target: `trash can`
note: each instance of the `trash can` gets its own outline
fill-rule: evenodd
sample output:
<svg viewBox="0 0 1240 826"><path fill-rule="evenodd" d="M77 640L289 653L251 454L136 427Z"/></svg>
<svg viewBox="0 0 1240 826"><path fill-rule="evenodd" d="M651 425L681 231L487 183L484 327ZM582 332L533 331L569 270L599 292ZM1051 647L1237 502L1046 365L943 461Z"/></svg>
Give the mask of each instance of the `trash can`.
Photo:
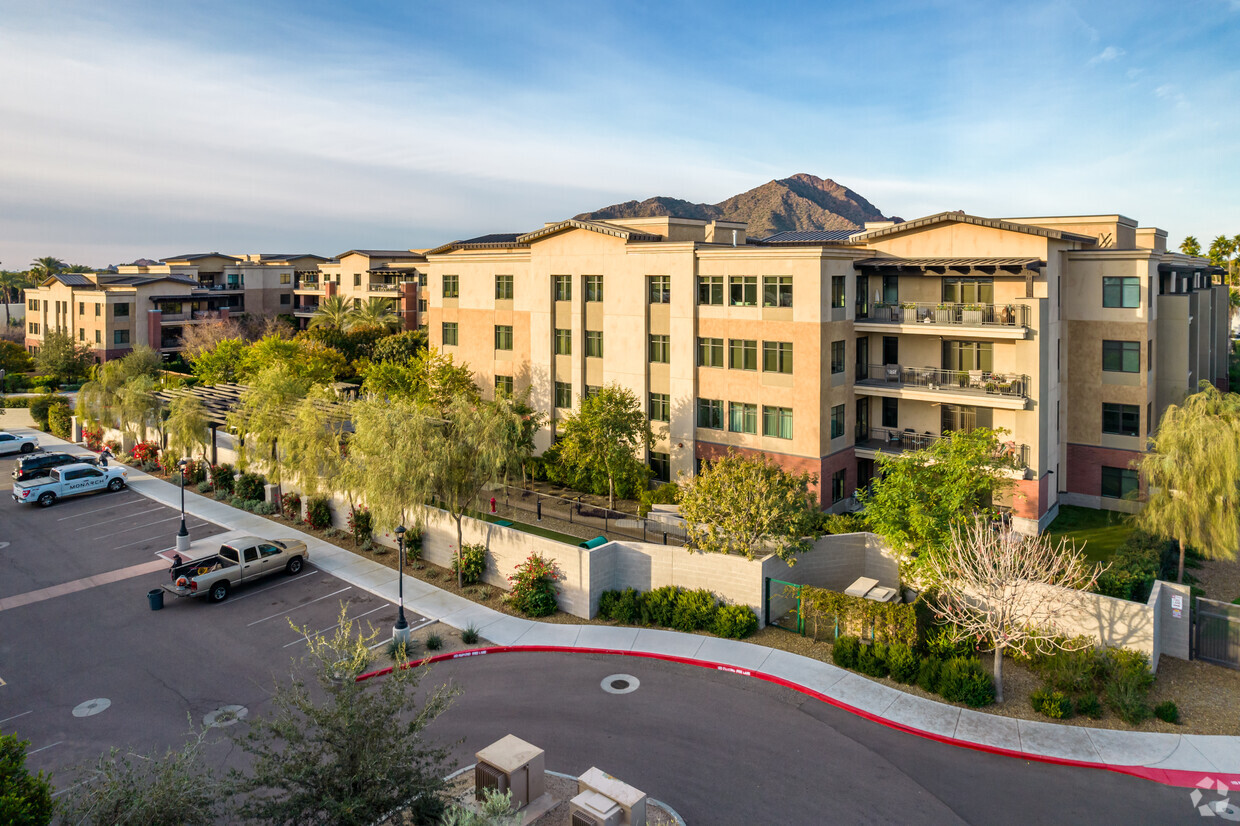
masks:
<svg viewBox="0 0 1240 826"><path fill-rule="evenodd" d="M162 609L164 600L164 590L160 588L148 590L148 599L151 611Z"/></svg>

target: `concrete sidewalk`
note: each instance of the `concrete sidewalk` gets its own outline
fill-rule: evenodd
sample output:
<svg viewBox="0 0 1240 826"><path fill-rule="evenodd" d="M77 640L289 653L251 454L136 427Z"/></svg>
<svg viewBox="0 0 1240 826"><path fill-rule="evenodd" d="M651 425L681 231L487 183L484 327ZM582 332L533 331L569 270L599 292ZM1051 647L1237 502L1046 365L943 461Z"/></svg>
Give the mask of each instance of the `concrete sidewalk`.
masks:
<svg viewBox="0 0 1240 826"><path fill-rule="evenodd" d="M1040 761L1106 768L1178 786L1195 787L1207 776L1240 789L1240 737L1121 731L1013 719L912 696L823 662L778 650L743 642L656 629L546 623L509 616L406 575L404 583L405 604L410 610L460 629L472 625L500 651L539 650L584 651L655 657L735 672L787 686L883 724L951 744ZM186 490L186 512L234 531L262 536L292 536L307 542L313 564L334 576L395 603L398 598L398 574L390 568L290 528ZM136 469L129 471L130 488L156 501L179 509L179 488ZM43 444L83 449L41 433Z"/></svg>

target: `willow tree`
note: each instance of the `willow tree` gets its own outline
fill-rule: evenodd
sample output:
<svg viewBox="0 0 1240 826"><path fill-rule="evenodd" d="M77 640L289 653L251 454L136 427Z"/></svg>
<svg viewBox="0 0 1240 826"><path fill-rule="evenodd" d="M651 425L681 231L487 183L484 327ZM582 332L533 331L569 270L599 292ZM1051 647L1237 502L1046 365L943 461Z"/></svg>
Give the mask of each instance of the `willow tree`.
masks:
<svg viewBox="0 0 1240 826"><path fill-rule="evenodd" d="M1191 545L1208 558L1234 559L1240 540L1240 395L1224 394L1203 380L1198 393L1188 396L1181 405L1171 405L1162 416L1156 435L1149 438L1149 450L1139 462L1140 475L1149 496L1137 519L1139 526L1153 534L1175 538L1179 544L1177 582L1183 582L1186 547Z"/></svg>
<svg viewBox="0 0 1240 826"><path fill-rule="evenodd" d="M196 449L201 448L204 458L209 441L209 431L210 423L206 409L200 400L193 395L186 394L175 397L168 407L168 415L164 424L164 429L167 436L168 448L172 453L192 458Z"/></svg>
<svg viewBox="0 0 1240 826"><path fill-rule="evenodd" d="M150 429L157 428L161 422L160 410L161 406L156 395L160 388L158 380L149 375L139 375L126 382L117 393L117 413L122 433L129 436L135 441L145 441Z"/></svg>
<svg viewBox="0 0 1240 826"><path fill-rule="evenodd" d="M132 403L145 400L139 395L129 394L130 409L126 409L125 390L127 385L139 379L151 380L141 384L142 392L150 391L153 386L157 389L159 372L162 367L162 359L159 353L143 345L138 345L122 359L109 361L91 367L90 380L83 384L78 395L77 414L86 420L118 429L124 429L124 417L142 418L142 411L133 408ZM154 404L151 398L145 398L146 403Z"/></svg>
<svg viewBox="0 0 1240 826"><path fill-rule="evenodd" d="M281 439L281 462L288 476L296 481L308 497L338 491L346 492L352 505L355 486L347 471L347 457L344 447L347 406L341 404L335 394L324 386L313 389L290 410Z"/></svg>
<svg viewBox="0 0 1240 826"><path fill-rule="evenodd" d="M310 389L309 383L297 375L287 362L277 362L258 373L241 398L240 405L227 416L228 425L239 438L238 463L243 469L256 459L265 465L270 482L280 484L282 465L277 448L280 439L287 428L289 411Z"/></svg>
<svg viewBox="0 0 1240 826"><path fill-rule="evenodd" d="M432 434L432 423L427 418L425 409L410 398L368 396L352 404L353 434L349 437L347 459L341 470L349 485L365 500L377 528L386 532L419 518L431 495L428 439Z"/></svg>

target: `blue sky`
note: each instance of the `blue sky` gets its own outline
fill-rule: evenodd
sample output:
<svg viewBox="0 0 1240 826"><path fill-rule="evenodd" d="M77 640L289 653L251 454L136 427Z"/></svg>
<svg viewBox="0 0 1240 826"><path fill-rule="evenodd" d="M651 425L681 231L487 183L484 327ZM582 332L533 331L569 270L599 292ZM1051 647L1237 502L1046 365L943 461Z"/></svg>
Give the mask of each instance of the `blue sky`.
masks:
<svg viewBox="0 0 1240 826"><path fill-rule="evenodd" d="M1173 245L1187 235L1240 234L1240 0L1133 2L644 3L280 2L0 2L0 267L20 268L41 254L97 265L197 251L338 253L352 247L419 247L490 232L523 230L617 201L667 195L709 203L797 171L830 177L865 196L886 213L910 218L952 208L992 217L1119 212L1169 230Z"/></svg>

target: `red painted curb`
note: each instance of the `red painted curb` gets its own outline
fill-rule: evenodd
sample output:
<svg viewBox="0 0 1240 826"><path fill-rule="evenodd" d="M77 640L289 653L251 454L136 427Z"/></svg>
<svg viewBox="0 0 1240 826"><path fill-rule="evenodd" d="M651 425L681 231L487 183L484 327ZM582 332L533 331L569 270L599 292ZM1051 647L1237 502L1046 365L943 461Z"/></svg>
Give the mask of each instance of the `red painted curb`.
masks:
<svg viewBox="0 0 1240 826"><path fill-rule="evenodd" d="M1240 773L1220 773L1152 768L1143 766L1115 765L1032 754L948 737L905 725L849 705L829 696L782 678L752 670L708 661L656 653L608 649L542 645L528 646L494 646L436 655L401 666L405 668L490 654L528 652L583 653L651 658L748 676L791 689L886 727L945 744L1008 757L1052 764L1106 770L1134 776L1175 787L1196 788L1205 777L1212 782L1220 780L1232 787L1240 788ZM391 673L393 666L358 676L358 682Z"/></svg>

